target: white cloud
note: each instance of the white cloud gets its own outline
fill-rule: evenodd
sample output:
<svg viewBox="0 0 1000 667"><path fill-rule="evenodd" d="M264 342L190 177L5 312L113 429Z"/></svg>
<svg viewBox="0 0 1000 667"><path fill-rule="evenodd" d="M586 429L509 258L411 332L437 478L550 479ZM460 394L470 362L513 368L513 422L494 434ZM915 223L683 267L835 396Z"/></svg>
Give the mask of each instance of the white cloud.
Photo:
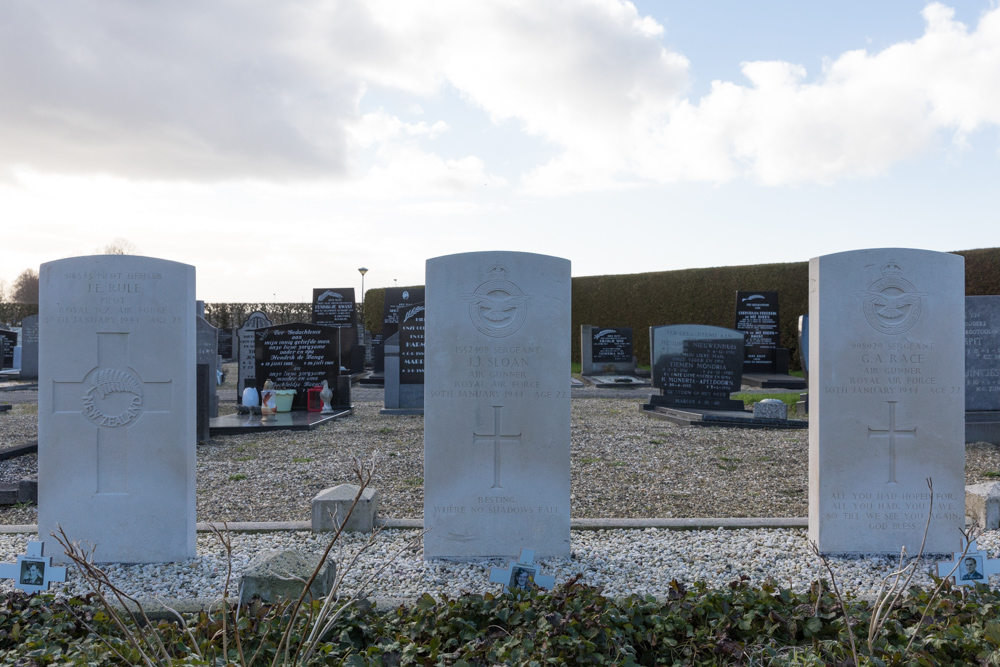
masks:
<svg viewBox="0 0 1000 667"><path fill-rule="evenodd" d="M554 158L525 172L523 190L537 194L630 187L646 183L748 179L767 184L819 182L876 174L927 149L943 135L959 146L980 128L1000 125L1000 8L984 14L973 30L955 21L951 10L937 3L925 7L926 33L874 54L861 50L838 55L813 82L800 64L750 61L742 66L747 83L715 81L708 96L686 100L688 61L663 47L664 27L623 0L438 0L430 4L387 0L299 0L285 3L188 0L137 3L84 0L66 5L10 0L0 6L0 167L62 173L107 173L139 180L332 180L364 198L468 195L485 184L502 187L507 182L492 173L490 154L446 154L434 141L450 131L451 119L435 102L448 85L496 124L510 125L542 143ZM373 90L390 93L399 108L366 109L362 100Z"/></svg>

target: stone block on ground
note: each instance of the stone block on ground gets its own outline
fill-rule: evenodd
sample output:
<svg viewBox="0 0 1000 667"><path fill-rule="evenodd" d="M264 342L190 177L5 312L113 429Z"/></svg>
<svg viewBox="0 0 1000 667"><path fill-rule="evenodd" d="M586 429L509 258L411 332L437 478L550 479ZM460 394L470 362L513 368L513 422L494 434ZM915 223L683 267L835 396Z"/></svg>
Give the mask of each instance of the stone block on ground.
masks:
<svg viewBox="0 0 1000 667"><path fill-rule="evenodd" d="M985 530L994 530L1000 528L1000 482L990 482L966 486L966 515L972 519L974 524Z"/></svg>
<svg viewBox="0 0 1000 667"><path fill-rule="evenodd" d="M783 401L776 399L764 399L753 405L753 412L754 418L779 419L788 419L788 406Z"/></svg>
<svg viewBox="0 0 1000 667"><path fill-rule="evenodd" d="M18 485L16 484L6 483L8 484L0 484L0 505L12 505L18 502Z"/></svg>
<svg viewBox="0 0 1000 667"><path fill-rule="evenodd" d="M315 496L312 502L312 532L324 532L335 531L334 519L335 515L338 521L343 521L360 487L356 485L344 484L325 489ZM345 532L371 532L374 528L374 522L378 512L379 494L376 489L367 486L344 527Z"/></svg>
<svg viewBox="0 0 1000 667"><path fill-rule="evenodd" d="M18 487L17 502L22 503L28 502L37 504L38 498L38 487L37 474L32 476L20 479L18 483Z"/></svg>
<svg viewBox="0 0 1000 667"><path fill-rule="evenodd" d="M315 570L320 559L320 555L307 555L293 550L268 551L255 557L248 565L241 579L240 590L240 604L248 603L255 597L259 597L263 602L272 603L281 600L296 600L301 595L305 583ZM336 567L334 562L326 560L310 588L313 600L318 600L327 595L334 584L336 575Z"/></svg>

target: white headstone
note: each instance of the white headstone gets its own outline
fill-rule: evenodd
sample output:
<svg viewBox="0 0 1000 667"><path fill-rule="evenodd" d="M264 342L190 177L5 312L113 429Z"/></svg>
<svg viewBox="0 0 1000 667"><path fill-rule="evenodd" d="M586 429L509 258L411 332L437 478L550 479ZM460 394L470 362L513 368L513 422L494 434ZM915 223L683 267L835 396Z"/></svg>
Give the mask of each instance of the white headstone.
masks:
<svg viewBox="0 0 1000 667"><path fill-rule="evenodd" d="M424 527L431 528L424 538L424 558L514 557L522 547L533 548L540 557L570 557L570 404L568 371L570 367L570 261L558 258L521 252L479 252L432 258L426 264Z"/></svg>
<svg viewBox="0 0 1000 667"><path fill-rule="evenodd" d="M148 257L103 255L57 260L40 266L39 414L38 435L39 534L44 538L61 526L70 539L96 544L96 562L158 562L183 560L195 556L195 270L192 266Z"/></svg>
<svg viewBox="0 0 1000 667"><path fill-rule="evenodd" d="M872 553L897 554L904 545L911 555L919 551L929 507L928 477L933 479L934 504L925 553L950 553L959 543L965 515L964 506L964 258L947 253L895 248L851 251L814 258L810 261L810 371L809 534L823 553Z"/></svg>
<svg viewBox="0 0 1000 667"><path fill-rule="evenodd" d="M273 326L273 322L261 311L254 311L237 331L239 361L238 366L237 401L241 402L244 389L249 386L262 389L263 380L260 387L256 386L255 365L255 340L254 333L256 329Z"/></svg>

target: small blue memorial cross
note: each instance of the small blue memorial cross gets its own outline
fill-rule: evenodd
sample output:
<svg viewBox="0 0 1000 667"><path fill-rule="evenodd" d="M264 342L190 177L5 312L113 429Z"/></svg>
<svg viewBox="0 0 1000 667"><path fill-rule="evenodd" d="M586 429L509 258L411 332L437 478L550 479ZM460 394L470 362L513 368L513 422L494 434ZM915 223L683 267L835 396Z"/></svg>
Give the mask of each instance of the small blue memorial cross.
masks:
<svg viewBox="0 0 1000 667"><path fill-rule="evenodd" d="M987 552L978 549L976 540L971 540L968 549L963 556L963 552L955 552L951 560L938 563L938 573L940 577L947 577L954 570L953 574L956 585L965 586L974 586L978 584L988 585L989 576L1000 573L1000 559L989 559Z"/></svg>
<svg viewBox="0 0 1000 667"><path fill-rule="evenodd" d="M504 592L515 588L526 590L536 587L551 590L554 585L554 577L540 574L537 565L533 564L534 550L521 548L517 562L511 562L506 568L492 567L490 571L490 583L502 583Z"/></svg>
<svg viewBox="0 0 1000 667"><path fill-rule="evenodd" d="M48 590L50 582L66 582L66 566L52 566L50 557L43 557L44 541L29 541L24 555L17 555L15 563L0 563L0 579L14 579L14 588L30 593L36 593Z"/></svg>

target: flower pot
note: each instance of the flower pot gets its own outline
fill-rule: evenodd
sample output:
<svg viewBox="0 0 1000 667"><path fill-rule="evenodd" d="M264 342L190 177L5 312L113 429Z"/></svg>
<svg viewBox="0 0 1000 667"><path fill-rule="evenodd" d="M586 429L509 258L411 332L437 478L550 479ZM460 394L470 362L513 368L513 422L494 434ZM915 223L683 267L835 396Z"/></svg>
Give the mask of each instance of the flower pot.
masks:
<svg viewBox="0 0 1000 667"><path fill-rule="evenodd" d="M289 390L276 390L276 406L277 412L290 412L294 396L296 394L296 390L293 389Z"/></svg>

